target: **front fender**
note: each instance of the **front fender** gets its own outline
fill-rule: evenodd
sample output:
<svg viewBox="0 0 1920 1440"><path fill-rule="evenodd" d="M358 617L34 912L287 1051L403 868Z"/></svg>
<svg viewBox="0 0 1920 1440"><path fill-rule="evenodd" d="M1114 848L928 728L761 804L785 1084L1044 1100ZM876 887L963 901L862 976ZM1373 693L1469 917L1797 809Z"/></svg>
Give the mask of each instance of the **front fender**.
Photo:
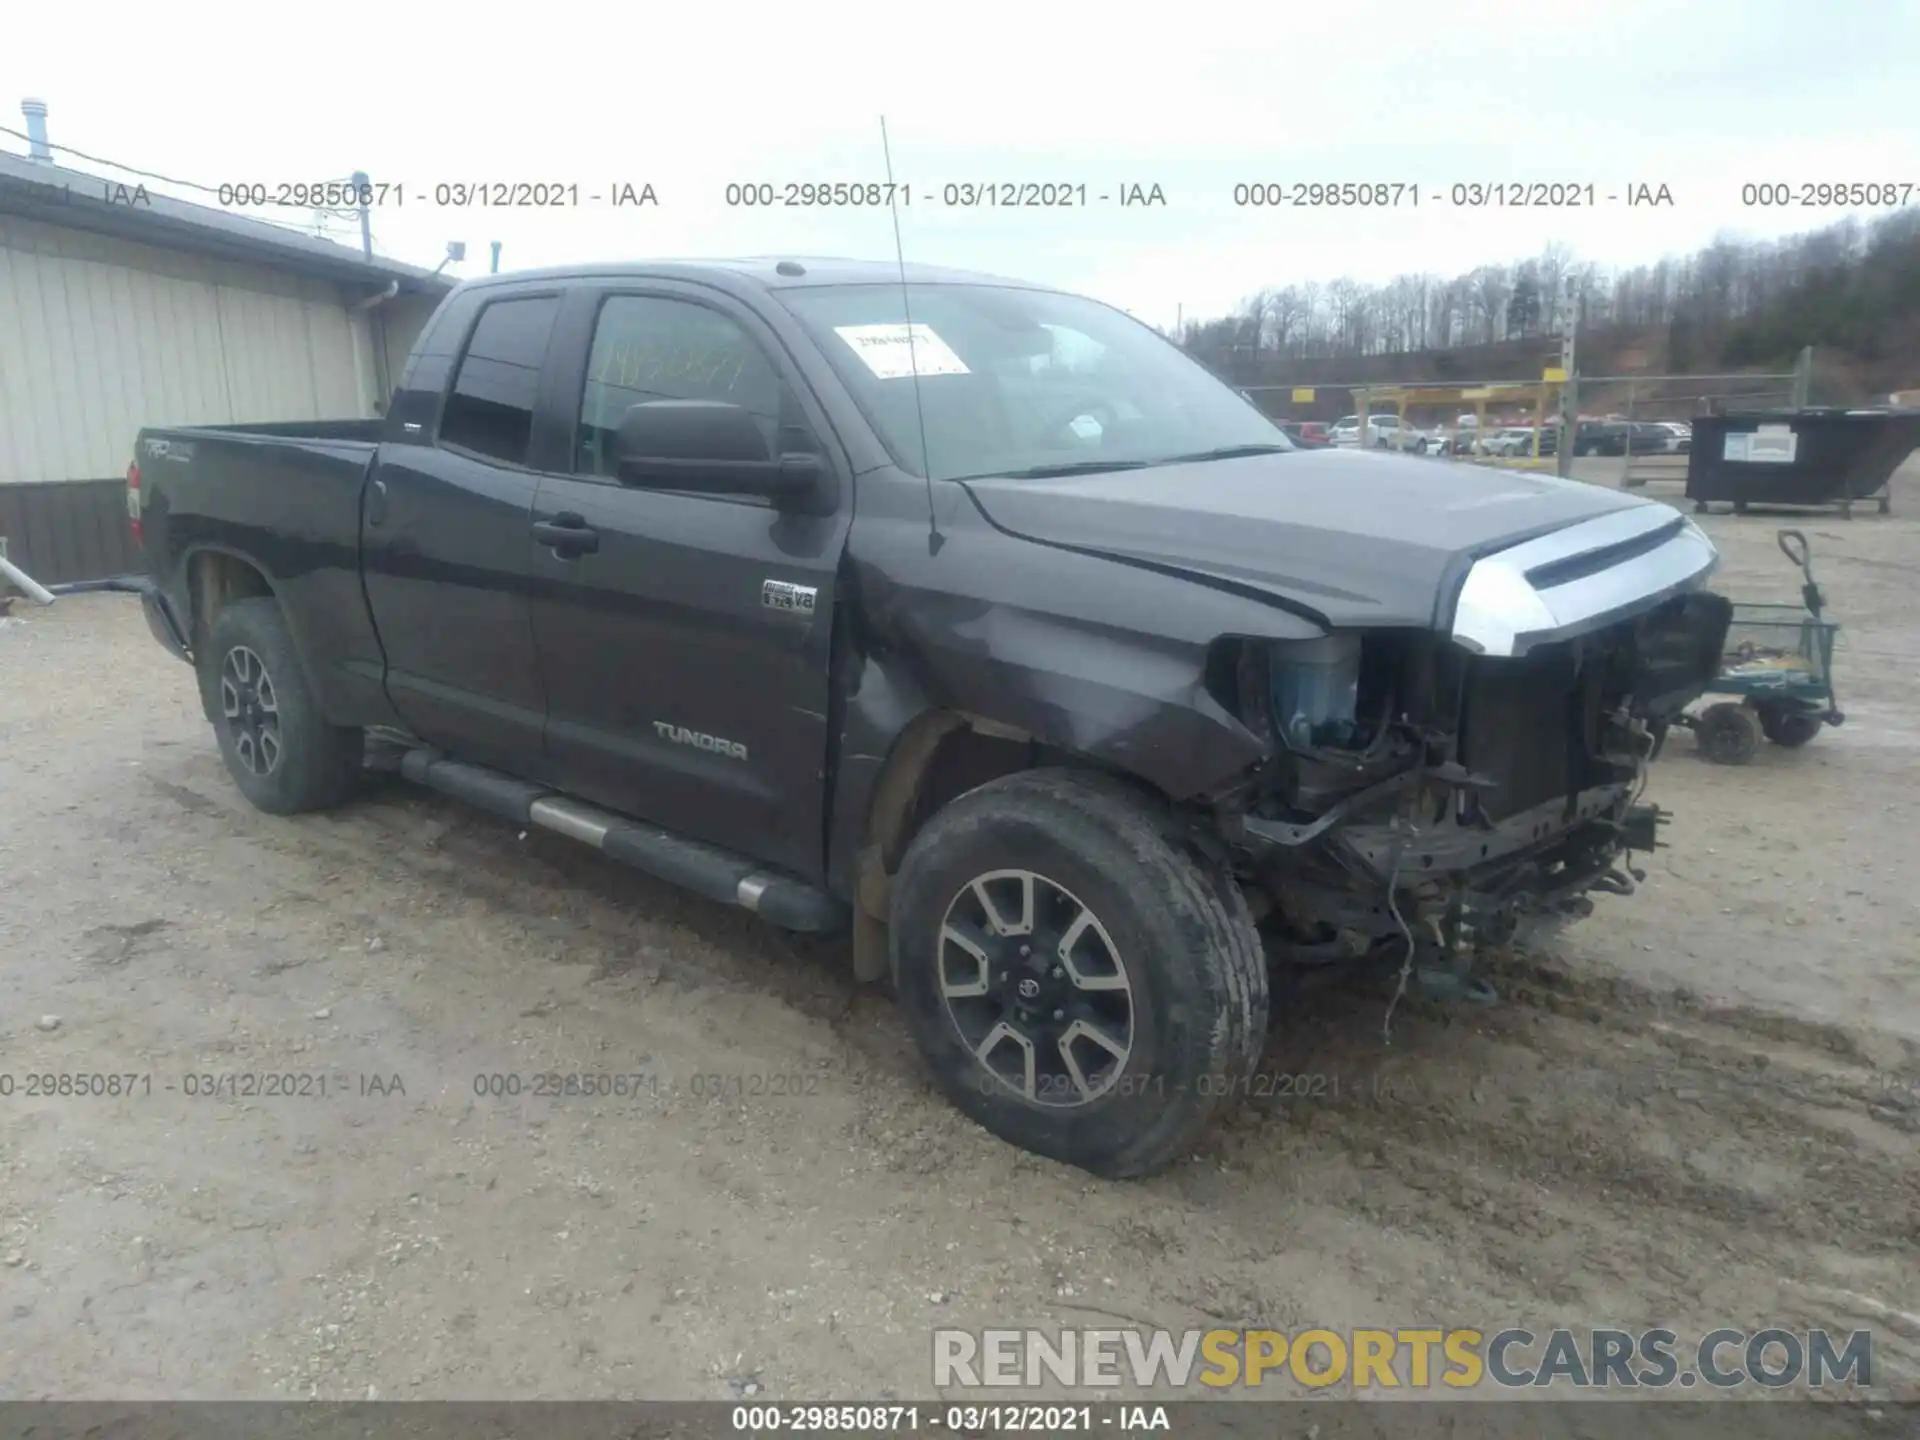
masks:
<svg viewBox="0 0 1920 1440"><path fill-rule="evenodd" d="M1084 756L1144 780L1173 800L1210 791L1263 756L1267 747L1213 698L1206 685L1207 646L1182 639L1121 632L1103 623L1005 602L985 605L954 597L926 598L905 619L903 635L920 661L921 675L939 706L1017 730L1054 749Z"/></svg>
<svg viewBox="0 0 1920 1440"><path fill-rule="evenodd" d="M1222 706L1208 687L1208 663L1214 642L1230 636L1307 640L1325 633L1312 622L1258 598L1108 558L1037 544L994 529L964 504L942 516L939 544L930 545L926 512L887 493L858 519L848 545L852 583L843 591L859 617L850 634L828 856L837 891L850 884L879 784L909 729L931 715L960 716L980 729L1009 731L1138 778L1175 801L1219 789L1268 753L1268 746Z"/></svg>

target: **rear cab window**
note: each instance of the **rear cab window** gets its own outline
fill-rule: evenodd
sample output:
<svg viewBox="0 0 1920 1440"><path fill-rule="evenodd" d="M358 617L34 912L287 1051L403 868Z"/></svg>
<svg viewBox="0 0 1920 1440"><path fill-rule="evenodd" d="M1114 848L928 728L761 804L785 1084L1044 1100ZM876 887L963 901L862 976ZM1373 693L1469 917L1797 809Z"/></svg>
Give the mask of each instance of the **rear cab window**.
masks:
<svg viewBox="0 0 1920 1440"><path fill-rule="evenodd" d="M484 306L458 365L441 417L437 441L442 445L515 466L526 466L541 375L560 302L558 295L498 299Z"/></svg>

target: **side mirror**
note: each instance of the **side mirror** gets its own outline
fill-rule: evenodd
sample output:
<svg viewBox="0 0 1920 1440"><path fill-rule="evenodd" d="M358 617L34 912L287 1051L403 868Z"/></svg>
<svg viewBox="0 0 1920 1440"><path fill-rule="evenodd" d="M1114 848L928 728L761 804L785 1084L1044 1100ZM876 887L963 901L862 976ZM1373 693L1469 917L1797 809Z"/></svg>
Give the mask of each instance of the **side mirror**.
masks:
<svg viewBox="0 0 1920 1440"><path fill-rule="evenodd" d="M613 443L616 472L621 482L640 487L718 494L763 495L778 504L790 504L816 494L826 469L819 456L800 454L772 456L760 425L746 408L729 402L672 399L643 402L630 407L622 418Z"/></svg>

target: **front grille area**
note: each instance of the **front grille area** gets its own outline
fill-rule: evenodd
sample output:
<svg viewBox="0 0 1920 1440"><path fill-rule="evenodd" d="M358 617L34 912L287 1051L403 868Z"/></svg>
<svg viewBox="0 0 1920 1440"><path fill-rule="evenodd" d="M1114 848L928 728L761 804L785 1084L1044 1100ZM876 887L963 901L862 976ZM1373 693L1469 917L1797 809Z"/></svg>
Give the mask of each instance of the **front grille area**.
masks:
<svg viewBox="0 0 1920 1440"><path fill-rule="evenodd" d="M1731 606L1721 596L1702 591L1676 597L1643 615L1574 641L1541 647L1518 659L1475 658L1467 663L1461 716L1460 755L1467 768L1497 782L1480 796L1484 815L1495 822L1543 802L1620 779L1621 756L1631 755L1634 742L1616 718L1623 711L1656 727L1667 723L1701 693L1717 671Z"/></svg>
<svg viewBox="0 0 1920 1440"><path fill-rule="evenodd" d="M1480 792L1480 807L1487 818L1496 821L1577 790L1586 778L1582 690L1572 659L1562 653L1501 661L1479 661L1469 665L1462 716L1461 757L1468 770L1493 780L1495 786Z"/></svg>
<svg viewBox="0 0 1920 1440"><path fill-rule="evenodd" d="M1733 607L1722 595L1699 590L1673 599L1637 622L1634 635L1636 664L1633 689L1636 705L1656 720L1671 718L1698 696L1720 667Z"/></svg>

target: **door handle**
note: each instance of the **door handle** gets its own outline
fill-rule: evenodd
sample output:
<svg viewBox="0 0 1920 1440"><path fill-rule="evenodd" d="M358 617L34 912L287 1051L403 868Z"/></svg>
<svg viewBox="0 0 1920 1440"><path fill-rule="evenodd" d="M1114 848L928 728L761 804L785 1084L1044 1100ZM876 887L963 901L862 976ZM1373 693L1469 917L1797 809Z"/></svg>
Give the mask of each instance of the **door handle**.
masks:
<svg viewBox="0 0 1920 1440"><path fill-rule="evenodd" d="M562 512L549 521L534 522L531 531L538 542L551 548L562 558L573 558L583 554L596 552L599 544L599 533L586 525L584 517L571 512Z"/></svg>
<svg viewBox="0 0 1920 1440"><path fill-rule="evenodd" d="M384 482L376 478L369 485L366 506L366 522L369 527L379 527L385 523L388 511L388 488Z"/></svg>

